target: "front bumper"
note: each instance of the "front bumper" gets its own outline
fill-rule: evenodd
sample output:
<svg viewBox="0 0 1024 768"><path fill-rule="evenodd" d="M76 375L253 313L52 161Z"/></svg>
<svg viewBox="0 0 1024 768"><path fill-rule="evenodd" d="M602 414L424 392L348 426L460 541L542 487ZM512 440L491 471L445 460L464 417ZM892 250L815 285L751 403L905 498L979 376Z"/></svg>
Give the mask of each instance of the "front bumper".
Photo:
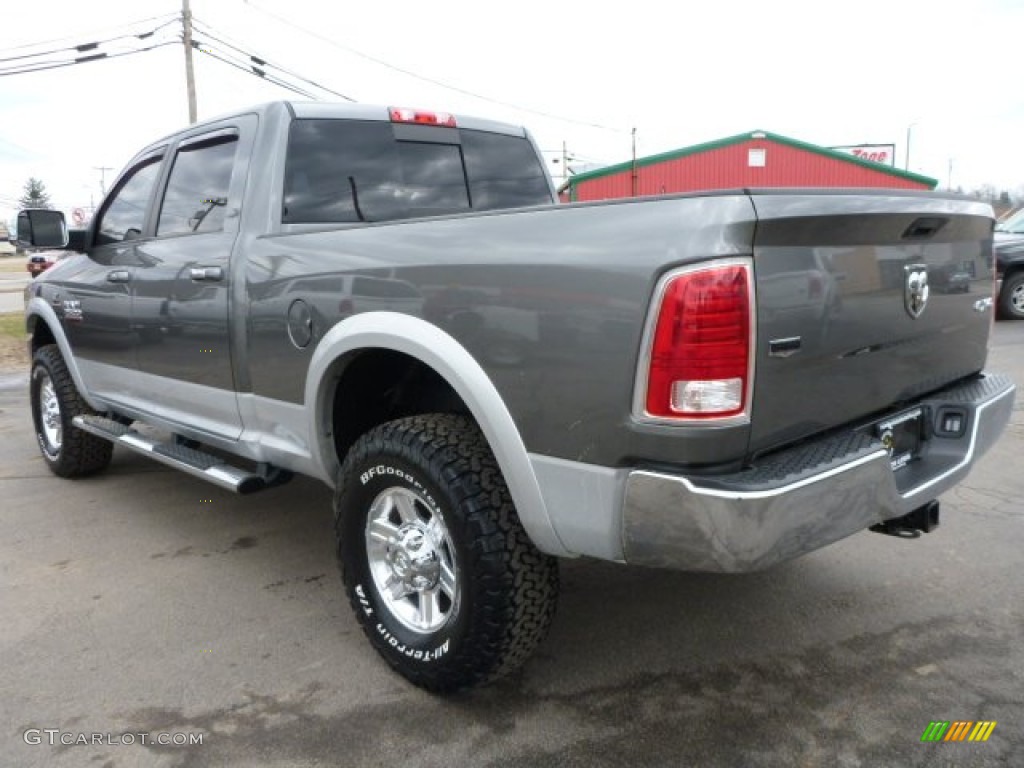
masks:
<svg viewBox="0 0 1024 768"><path fill-rule="evenodd" d="M627 562L658 567L697 571L738 572L760 570L827 545L885 520L902 516L927 503L962 480L976 460L993 445L1011 418L1016 386L1004 375L981 374L974 380L945 389L913 404L922 407L927 418L932 419L945 407L957 408L966 414L965 430L960 437L932 436L923 443L920 457L899 471L892 471L887 450L870 431L859 429L826 437L766 458L763 464L728 476L690 477L645 470L632 471L627 479L623 512L624 555Z"/></svg>

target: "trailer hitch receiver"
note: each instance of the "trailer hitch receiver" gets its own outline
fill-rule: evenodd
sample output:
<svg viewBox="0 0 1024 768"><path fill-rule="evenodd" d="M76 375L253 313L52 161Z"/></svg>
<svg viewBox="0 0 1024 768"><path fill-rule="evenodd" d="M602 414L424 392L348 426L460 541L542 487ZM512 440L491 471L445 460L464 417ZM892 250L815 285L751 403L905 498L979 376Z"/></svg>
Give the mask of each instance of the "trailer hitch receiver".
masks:
<svg viewBox="0 0 1024 768"><path fill-rule="evenodd" d="M906 538L917 538L923 533L930 532L939 526L939 502L935 500L924 505L901 517L888 520L870 527L870 531Z"/></svg>

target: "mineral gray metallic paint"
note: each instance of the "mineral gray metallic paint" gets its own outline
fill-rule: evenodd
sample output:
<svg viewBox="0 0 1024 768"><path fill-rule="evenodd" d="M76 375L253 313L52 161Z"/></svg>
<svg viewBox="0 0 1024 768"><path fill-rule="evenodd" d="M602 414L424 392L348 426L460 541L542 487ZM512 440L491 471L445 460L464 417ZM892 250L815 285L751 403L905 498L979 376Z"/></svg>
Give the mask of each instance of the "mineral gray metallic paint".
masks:
<svg viewBox="0 0 1024 768"><path fill-rule="evenodd" d="M86 401L93 409L97 409L100 405L92 395L91 391L79 368L77 359L73 355L64 330L52 306L37 296L33 296L26 304L26 331L32 334L39 323L45 324L52 334L64 360L76 387Z"/></svg>
<svg viewBox="0 0 1024 768"><path fill-rule="evenodd" d="M242 115L232 119L209 123L172 142L167 156L173 158L178 148L219 136L238 136L222 231L156 236L157 221L147 222L146 238L135 241L136 263L131 284L133 326L141 329L140 342L136 344L136 365L140 371L170 378L180 378L185 370L189 381L231 391L235 390L229 316L231 312L231 257L239 226L239 213L243 200L258 120L254 115ZM235 438L242 432L243 424L235 406L222 414L221 421L231 423ZM197 279L192 275L195 268L211 275L219 269L224 279ZM172 407L188 408L189 400L166 402ZM165 395L173 398L176 389Z"/></svg>
<svg viewBox="0 0 1024 768"><path fill-rule="evenodd" d="M991 296L993 276L991 262L992 223L987 206L978 202L901 194L795 194L781 190L752 196L759 220L753 255L758 276L758 320L760 333L750 449L752 453L790 442L914 398L983 369L991 314L972 311L976 298ZM930 275L931 295L921 317L914 319L904 310L904 264L926 263ZM785 359L769 355L768 340L802 335L801 351ZM944 222L938 231L926 237L907 236L915 222L932 219ZM948 276L966 268L973 274L965 292L950 292Z"/></svg>
<svg viewBox="0 0 1024 768"><path fill-rule="evenodd" d="M296 374L309 368L313 347L339 320L339 296L315 291L315 278L352 272L412 285L423 297L422 318L445 331L474 356L501 395L531 452L587 463L618 465L637 457L666 462L701 464L732 461L746 452L748 428L690 429L633 423L630 413L641 337L653 288L664 268L715 257L731 257L749 251L755 224L750 199L742 194L597 205L541 208L339 228L332 231L259 238L245 245L250 335L248 376L255 394L297 403L303 400L303 380ZM313 308L313 345L298 350L287 339L285 312L290 301L301 298Z"/></svg>
<svg viewBox="0 0 1024 768"><path fill-rule="evenodd" d="M79 362L85 380L91 382L97 396L115 410L132 414L146 414L145 421L175 426L173 431L193 430L201 441L219 440L223 445L233 445L238 438L237 399L234 391L119 367L82 358Z"/></svg>
<svg viewBox="0 0 1024 768"><path fill-rule="evenodd" d="M408 354L433 367L463 398L494 450L527 531L543 551L689 567L739 570L765 566L850 533L904 508L890 488L931 468L911 467L896 479L880 453L782 493L702 492L700 479L738 468L757 454L852 421L869 419L982 369L990 315L972 309L991 284L991 216L984 205L932 195L883 193L732 192L464 214L406 221L341 225L280 224L288 125L293 114L387 120L381 107L271 104L234 117L213 120L151 145L172 155L180 142L226 127L239 131L239 160L230 190L238 215L227 218L226 237L156 238L152 211L141 238L127 243L104 265L82 254L64 260L35 281L28 312L50 326L80 389L94 407L112 409L237 454L334 481L338 465L331 434L335 377L360 349L385 348ZM698 428L644 423L631 414L642 338L656 284L666 272L688 264L753 257L757 302L754 397L750 424ZM227 266L209 301L195 301L187 324L147 302L161 293L144 287L151 269L169 257L178 269ZM920 480L932 496L955 482L1006 423L1013 390L969 403L978 414L969 443L934 455L942 470ZM351 316L328 281L339 276L364 276L415 300ZM917 321L903 312L903 285L892 278L906 262L927 263L939 288ZM287 336L288 308L298 299L310 307L311 343L300 349ZM62 323L57 308L67 296L82 300L83 324ZM142 272L142 290L106 280L113 268ZM832 525L821 510L844 498L849 500ZM771 340L788 342L786 358L770 355ZM470 120L464 127L508 131L514 129ZM951 292L964 287L960 269L970 269L966 295ZM211 370L207 348L223 355Z"/></svg>

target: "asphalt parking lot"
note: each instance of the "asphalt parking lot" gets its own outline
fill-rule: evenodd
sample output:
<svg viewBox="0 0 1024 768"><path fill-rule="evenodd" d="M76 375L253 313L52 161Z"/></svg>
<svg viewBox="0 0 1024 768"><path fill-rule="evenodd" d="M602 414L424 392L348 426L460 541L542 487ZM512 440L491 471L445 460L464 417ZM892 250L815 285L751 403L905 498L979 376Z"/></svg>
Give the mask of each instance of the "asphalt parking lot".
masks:
<svg viewBox="0 0 1024 768"><path fill-rule="evenodd" d="M328 490L308 479L252 497L238 497L133 455L118 452L108 473L74 483L52 477L38 458L30 430L24 373L0 375L0 655L0 766L489 766L1018 766L1024 763L1024 395L1020 395L1011 428L964 485L944 497L940 530L911 542L864 532L815 554L760 574L730 577L661 572L592 562L565 562L561 603L552 635L522 673L487 689L443 700L420 692L386 669L362 636L344 600L333 558ZM996 324L990 366L1024 382L1024 322ZM997 721L986 743L921 743L922 732L932 720ZM140 735L202 735L202 744L142 744ZM103 734L102 743L60 745L93 734Z"/></svg>

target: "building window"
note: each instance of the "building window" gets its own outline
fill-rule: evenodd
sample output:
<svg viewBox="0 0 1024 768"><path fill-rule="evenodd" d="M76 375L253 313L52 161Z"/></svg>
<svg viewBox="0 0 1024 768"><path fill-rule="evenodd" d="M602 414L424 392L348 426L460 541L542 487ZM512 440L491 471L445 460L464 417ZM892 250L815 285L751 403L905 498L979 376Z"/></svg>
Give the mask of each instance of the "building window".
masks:
<svg viewBox="0 0 1024 768"><path fill-rule="evenodd" d="M750 148L748 151L748 163L749 167L766 167L766 149L762 148Z"/></svg>

